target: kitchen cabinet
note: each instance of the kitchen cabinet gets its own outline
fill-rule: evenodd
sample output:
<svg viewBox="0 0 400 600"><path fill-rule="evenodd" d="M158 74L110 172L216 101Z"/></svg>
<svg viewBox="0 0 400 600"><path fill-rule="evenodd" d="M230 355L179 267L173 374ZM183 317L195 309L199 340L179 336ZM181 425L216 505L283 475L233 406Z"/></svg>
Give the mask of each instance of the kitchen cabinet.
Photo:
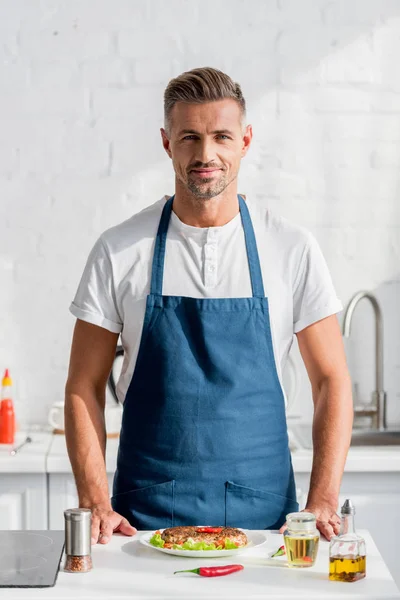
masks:
<svg viewBox="0 0 400 600"><path fill-rule="evenodd" d="M48 496L46 466L46 456L52 437L49 432L39 432L30 430L31 442L26 444L14 455L10 455L11 446L4 444L0 444L0 530L23 529L46 529L48 525ZM26 440L27 432L16 432L15 447L21 444Z"/></svg>
<svg viewBox="0 0 400 600"><path fill-rule="evenodd" d="M78 498L74 479L72 473L52 473L48 475L49 493L49 529L64 529L64 518L63 511L68 508L73 508L78 506ZM109 489L112 490L113 474L108 474Z"/></svg>
<svg viewBox="0 0 400 600"><path fill-rule="evenodd" d="M47 485L45 473L18 473L14 474L6 473L2 473L0 479L0 530L25 529L30 530L47 529L48 520Z"/></svg>
<svg viewBox="0 0 400 600"><path fill-rule="evenodd" d="M48 475L49 503L49 529L60 529L64 528L64 520L63 511L67 508L72 508L78 506L78 497L70 463L67 452L65 436L61 435L54 435L47 456L46 468ZM116 463L119 439L117 438L112 438L107 440L106 454L106 469L110 493L111 495L114 472L116 468Z"/></svg>

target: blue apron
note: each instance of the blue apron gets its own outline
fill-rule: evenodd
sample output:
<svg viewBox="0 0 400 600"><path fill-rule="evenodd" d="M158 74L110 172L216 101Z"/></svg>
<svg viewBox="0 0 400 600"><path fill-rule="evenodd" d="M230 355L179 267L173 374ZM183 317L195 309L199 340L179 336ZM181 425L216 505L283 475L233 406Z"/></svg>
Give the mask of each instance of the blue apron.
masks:
<svg viewBox="0 0 400 600"><path fill-rule="evenodd" d="M252 288L252 298L198 298L162 295L166 240L174 196L166 202L161 216L154 249L150 291L148 295L141 339L135 370L125 398L116 472L113 486L112 507L138 529L151 530L181 525L220 525L256 529L277 529L283 524L287 513L298 510L292 465L288 442L284 399L275 364L271 335L268 300L265 296L254 230L245 201L238 195L240 211L244 231Z"/></svg>

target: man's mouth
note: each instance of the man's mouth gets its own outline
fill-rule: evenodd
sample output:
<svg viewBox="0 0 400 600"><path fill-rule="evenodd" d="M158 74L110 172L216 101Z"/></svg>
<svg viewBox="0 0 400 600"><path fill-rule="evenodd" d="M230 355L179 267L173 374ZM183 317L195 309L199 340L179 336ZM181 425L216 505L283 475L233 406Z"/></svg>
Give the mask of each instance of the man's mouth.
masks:
<svg viewBox="0 0 400 600"><path fill-rule="evenodd" d="M211 169L193 169L191 172L196 174L197 176L206 178L207 177L213 176L213 174L220 170L222 170L218 168L215 168Z"/></svg>

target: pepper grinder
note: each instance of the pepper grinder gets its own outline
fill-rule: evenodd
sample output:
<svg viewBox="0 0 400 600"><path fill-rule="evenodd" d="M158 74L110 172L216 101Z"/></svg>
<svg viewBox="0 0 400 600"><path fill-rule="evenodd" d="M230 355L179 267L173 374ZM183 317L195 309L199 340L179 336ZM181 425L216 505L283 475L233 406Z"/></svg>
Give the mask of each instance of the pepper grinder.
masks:
<svg viewBox="0 0 400 600"><path fill-rule="evenodd" d="M64 571L75 573L82 572L86 572L92 570L91 545L91 510L83 508L73 508L64 511L65 527L65 548L66 558Z"/></svg>

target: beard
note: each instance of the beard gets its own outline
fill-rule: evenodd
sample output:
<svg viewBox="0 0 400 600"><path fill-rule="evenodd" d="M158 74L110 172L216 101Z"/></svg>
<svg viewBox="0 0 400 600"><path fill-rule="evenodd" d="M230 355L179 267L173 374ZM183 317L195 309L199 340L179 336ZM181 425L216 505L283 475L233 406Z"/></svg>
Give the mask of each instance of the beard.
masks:
<svg viewBox="0 0 400 600"><path fill-rule="evenodd" d="M203 200L208 200L219 195L227 188L230 183L225 175L222 175L216 182L214 177L206 178L202 178L201 182L197 181L193 179L190 173L189 174L186 185L196 200L202 201Z"/></svg>

